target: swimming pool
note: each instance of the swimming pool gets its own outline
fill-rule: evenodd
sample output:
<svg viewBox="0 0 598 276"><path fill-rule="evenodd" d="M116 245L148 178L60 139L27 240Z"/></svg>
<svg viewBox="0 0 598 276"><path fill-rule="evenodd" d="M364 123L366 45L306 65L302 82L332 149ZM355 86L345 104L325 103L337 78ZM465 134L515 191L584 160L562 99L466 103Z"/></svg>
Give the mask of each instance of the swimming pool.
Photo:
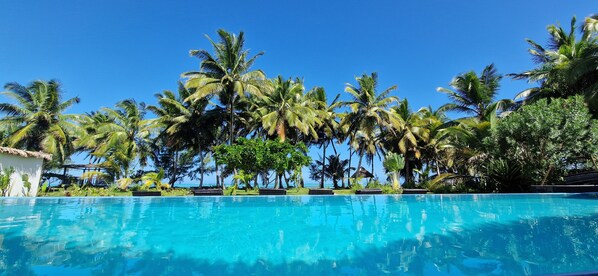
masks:
<svg viewBox="0 0 598 276"><path fill-rule="evenodd" d="M182 275L239 274L330 274L353 275L390 273L411 275L428 274L540 274L598 270L598 199L597 195L554 194L550 195L446 195L360 196L203 197L158 198L0 198L0 270L18 275L35 274L83 275L90 274L174 274Z"/></svg>

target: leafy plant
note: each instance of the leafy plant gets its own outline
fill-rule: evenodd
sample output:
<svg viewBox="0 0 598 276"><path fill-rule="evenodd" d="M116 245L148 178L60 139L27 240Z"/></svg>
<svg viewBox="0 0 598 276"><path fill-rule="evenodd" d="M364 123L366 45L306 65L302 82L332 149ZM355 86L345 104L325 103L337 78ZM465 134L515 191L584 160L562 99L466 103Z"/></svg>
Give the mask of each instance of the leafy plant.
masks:
<svg viewBox="0 0 598 276"><path fill-rule="evenodd" d="M13 167L7 167L9 168L4 168L0 173L0 192L1 190L3 196L7 196L8 191L10 190L11 182L11 176L15 171Z"/></svg>
<svg viewBox="0 0 598 276"><path fill-rule="evenodd" d="M400 181L399 183L400 175L400 171L404 168L405 164L405 159L403 155L391 152L388 152L385 157L383 164L384 167L388 173L391 173L392 177L392 186L394 190L399 190L400 186Z"/></svg>
<svg viewBox="0 0 598 276"><path fill-rule="evenodd" d="M24 190L24 195L28 197L31 189L31 182L29 182L29 175L25 174L24 174L21 176Z"/></svg>
<svg viewBox="0 0 598 276"><path fill-rule="evenodd" d="M488 152L490 159L501 159L510 165L516 165L523 168L525 175L529 176L532 182L540 185L559 182L565 174L568 168L584 163L598 155L598 122L593 120L581 96L577 96L566 99L541 99L514 112L499 121L491 136L486 141ZM503 166L499 168L500 163L496 163L496 170L512 169Z"/></svg>
<svg viewBox="0 0 598 276"><path fill-rule="evenodd" d="M142 184L140 188L142 189L140 190L149 190L153 185L156 189L160 190L171 186L166 183L161 181L164 179L164 171L161 167L158 172L151 172L144 174L141 178Z"/></svg>

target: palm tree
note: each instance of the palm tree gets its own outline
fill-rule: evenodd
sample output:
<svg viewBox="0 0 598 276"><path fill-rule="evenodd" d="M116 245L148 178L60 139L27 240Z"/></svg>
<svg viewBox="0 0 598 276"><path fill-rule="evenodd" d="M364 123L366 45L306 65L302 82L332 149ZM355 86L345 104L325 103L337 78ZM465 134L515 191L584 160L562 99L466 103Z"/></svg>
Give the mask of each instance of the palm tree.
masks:
<svg viewBox="0 0 598 276"><path fill-rule="evenodd" d="M350 107L350 112L344 116L341 125L348 125L349 141L350 145L357 141L361 141L356 149L360 156L358 168L361 167L363 156L367 154L368 160L372 162L372 172L373 170L373 158L379 152L380 146L377 135L380 133L380 128L399 123L396 118L387 108L391 103L398 100L395 96L388 96L392 91L396 89L396 86L389 87L379 94L377 93L378 77L375 72L370 75L364 74L360 77L356 77L357 86L350 84L346 84L345 92L349 93L352 99L341 104Z"/></svg>
<svg viewBox="0 0 598 276"><path fill-rule="evenodd" d="M517 97L523 99L524 103L547 97L567 97L578 94L584 94L593 113L598 115L598 37L594 34L598 33L595 27L597 22L595 16L586 18L584 26L579 28L581 32L581 37L578 41L576 34L576 17L572 18L568 32L558 25L550 25L547 29L550 36L548 45L544 47L528 38L527 42L532 46L529 51L538 66L531 70L516 74L508 75L516 79L521 79L530 82L537 82L539 86L522 91Z"/></svg>
<svg viewBox="0 0 598 276"><path fill-rule="evenodd" d="M257 96L254 103L257 113L260 117L261 125L269 137L275 134L280 140L284 142L290 133L294 133L294 142L298 142L298 135L310 135L317 139L319 138L316 129L322 122L309 99L304 94L304 88L303 84L300 80L284 79L280 76L270 82L272 88L261 96Z"/></svg>
<svg viewBox="0 0 598 276"><path fill-rule="evenodd" d="M176 175L177 171L179 152L186 150L192 151L199 155L200 166L199 170L200 176L200 187L203 186L205 167L205 155L217 140L218 132L217 128L222 124L223 112L221 108L208 109L210 103L207 98L202 98L190 101L184 100L193 94L193 90L186 87L180 81L177 96L171 91L165 91L161 94L157 94L158 102L158 106L148 106L148 109L158 116L157 123L164 127L162 131L157 138L166 140L166 145L172 152L173 159L171 173ZM171 178L171 187L175 178Z"/></svg>
<svg viewBox="0 0 598 276"><path fill-rule="evenodd" d="M505 109L513 102L507 99L496 102L494 100L499 89L502 76L498 74L494 64L490 64L484 68L480 76L472 71L459 75L452 80L450 84L453 90L440 87L437 90L448 95L452 103L446 104L442 109L449 110L453 110L462 112L472 114L481 120L490 120L495 116L497 112Z"/></svg>
<svg viewBox="0 0 598 276"><path fill-rule="evenodd" d="M214 55L205 50L191 50L190 55L200 59L200 71L196 71L184 73L183 76L187 78L186 86L196 91L185 100L191 101L207 97L211 95L218 95L219 101L223 104L228 105L229 120L228 124L229 130L229 143L232 144L235 138L234 131L235 110L234 105L236 98L243 97L247 94L260 94L261 81L265 80L265 74L260 70L250 71L257 57L263 55L263 51L252 57L249 57L249 50L244 49L244 33L240 32L238 36L221 29L217 31L221 42L215 42L209 37L207 37L213 47Z"/></svg>
<svg viewBox="0 0 598 276"><path fill-rule="evenodd" d="M333 182L333 186L335 189L339 188L338 184L338 180L341 180L343 188L345 186L344 181L344 173L348 167L349 161L346 159L341 159L339 154L326 157L328 164L317 159L310 167L310 176L312 179L317 181L323 177L327 179L331 179Z"/></svg>
<svg viewBox="0 0 598 276"><path fill-rule="evenodd" d="M71 98L65 101L62 100L63 94L59 82L54 80L46 81L39 80L31 82L29 86L24 86L17 83L9 83L5 85L6 92L1 93L14 100L17 104L5 103L0 103L0 113L6 115L0 119L0 129L6 133L5 142L7 146L36 151L42 151L52 154L54 163L63 164L74 151L73 138L79 130L74 122L76 115L63 114L65 110L81 100L77 97Z"/></svg>
<svg viewBox="0 0 598 276"><path fill-rule="evenodd" d="M427 139L429 131L426 127L425 121L420 117L422 110L415 112L412 111L407 100L403 99L395 106L391 107L390 111L396 119L396 123L384 129L381 138L384 148L392 152L399 152L405 157L405 179L407 183L411 182L413 175L413 171L418 164L421 157L421 152L420 141Z"/></svg>
<svg viewBox="0 0 598 276"><path fill-rule="evenodd" d="M134 100L130 99L116 103L116 109L106 108L102 108L101 111L108 119L97 126L96 132L92 134L95 141L92 154L93 155L104 160L103 164L107 167L113 168L117 177L129 177L133 163L137 160L141 166L145 166L151 151L150 147L152 135L156 128L155 120L149 119L145 119L145 104L137 104Z"/></svg>
<svg viewBox="0 0 598 276"><path fill-rule="evenodd" d="M322 123L316 128L317 138L313 143L319 144L322 149L322 171L326 163L326 150L328 145L332 144L335 154L337 154L333 141L334 139L339 137L337 115L335 111L339 104L338 100L341 95L337 95L329 106L327 103L327 97L324 88L320 87L315 87L306 94L307 98L311 100L312 104L318 115ZM324 188L324 175L322 174L320 181L320 188Z"/></svg>

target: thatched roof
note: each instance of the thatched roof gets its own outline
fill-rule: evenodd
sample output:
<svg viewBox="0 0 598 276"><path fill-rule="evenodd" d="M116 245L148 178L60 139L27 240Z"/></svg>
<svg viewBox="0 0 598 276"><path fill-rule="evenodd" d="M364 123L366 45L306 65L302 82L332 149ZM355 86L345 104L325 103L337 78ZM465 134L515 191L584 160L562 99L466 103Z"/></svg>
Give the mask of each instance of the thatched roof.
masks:
<svg viewBox="0 0 598 276"><path fill-rule="evenodd" d="M0 153L19 156L24 157L41 158L46 160L49 161L52 159L52 155L47 153L30 151L23 150L5 147L0 147Z"/></svg>
<svg viewBox="0 0 598 276"><path fill-rule="evenodd" d="M374 176L373 174L364 168L362 167L360 167L352 176L352 178L362 177L367 178L373 178Z"/></svg>

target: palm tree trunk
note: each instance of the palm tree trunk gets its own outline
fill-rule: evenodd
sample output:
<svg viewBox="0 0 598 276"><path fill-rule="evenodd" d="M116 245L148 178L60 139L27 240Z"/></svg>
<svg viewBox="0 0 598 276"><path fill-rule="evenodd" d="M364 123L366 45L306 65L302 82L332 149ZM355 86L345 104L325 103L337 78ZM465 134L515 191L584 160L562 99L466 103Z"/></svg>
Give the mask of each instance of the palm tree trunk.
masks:
<svg viewBox="0 0 598 276"><path fill-rule="evenodd" d="M174 152L174 156L173 169L172 174L170 178L169 184L171 188L174 188L174 186L176 179L177 174L178 156L178 151L175 150Z"/></svg>
<svg viewBox="0 0 598 276"><path fill-rule="evenodd" d="M353 152L352 154L352 148L349 143L349 164L347 178L350 182L351 174L352 157ZM350 186L350 183L349 184Z"/></svg>
<svg viewBox="0 0 598 276"><path fill-rule="evenodd" d="M408 152L406 152L405 157L405 170L406 174L405 175L405 183L409 184L411 179L410 178L410 174L409 172L410 168L409 163L410 165L410 158L408 156Z"/></svg>
<svg viewBox="0 0 598 276"><path fill-rule="evenodd" d="M374 174L374 160L375 156L373 156L371 160L371 172L373 176Z"/></svg>
<svg viewBox="0 0 598 276"><path fill-rule="evenodd" d="M359 172L360 168L361 168L363 156L365 154L361 153L360 156L358 163L357 170L356 168L357 172Z"/></svg>
<svg viewBox="0 0 598 276"><path fill-rule="evenodd" d="M200 163L200 188L203 187L204 179L205 164L204 163L204 156L203 152L200 147L199 154L201 160Z"/></svg>
<svg viewBox="0 0 598 276"><path fill-rule="evenodd" d="M320 188L324 188L324 173L325 169L326 153L326 148L327 146L325 141L322 146L323 147L322 164L322 170L320 184Z"/></svg>

